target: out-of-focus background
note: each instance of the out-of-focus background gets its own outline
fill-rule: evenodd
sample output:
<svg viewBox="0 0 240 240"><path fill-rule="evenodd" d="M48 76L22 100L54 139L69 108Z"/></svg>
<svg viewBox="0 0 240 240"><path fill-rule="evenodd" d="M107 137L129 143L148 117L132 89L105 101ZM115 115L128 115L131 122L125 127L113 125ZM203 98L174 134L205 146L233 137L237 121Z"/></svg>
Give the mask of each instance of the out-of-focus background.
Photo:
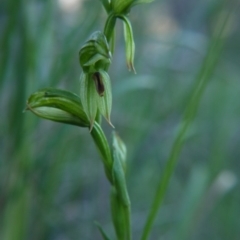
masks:
<svg viewBox="0 0 240 240"><path fill-rule="evenodd" d="M113 93L112 121L128 149L128 166L127 179L132 205L132 222L134 239L139 239L159 180L194 84L208 50L211 40L226 14L231 11L230 17L221 39L224 43L224 48L202 98L194 122L189 130L175 171L161 209L155 222L152 234L150 239L236 240L240 239L240 190L239 186L240 166L240 18L238 1L209 0L198 1L188 0L157 0L152 3L135 7L130 14L135 38L136 50L135 64L137 75L127 71L126 67L122 24L118 21L116 49L110 71ZM39 119L29 112L22 113L29 95L41 88L50 86L79 93L79 78L81 71L78 61L78 51L86 39L96 30L102 30L106 19L106 14L98 0L57 0L53 1L35 0L5 0L0 2L0 36L1 40L0 59L0 209L0 240L39 240L102 239L94 223L95 220L101 223L104 229L114 238L109 207L109 185L105 177L100 159L87 129L83 129ZM110 141L112 128L103 123L107 135Z"/></svg>

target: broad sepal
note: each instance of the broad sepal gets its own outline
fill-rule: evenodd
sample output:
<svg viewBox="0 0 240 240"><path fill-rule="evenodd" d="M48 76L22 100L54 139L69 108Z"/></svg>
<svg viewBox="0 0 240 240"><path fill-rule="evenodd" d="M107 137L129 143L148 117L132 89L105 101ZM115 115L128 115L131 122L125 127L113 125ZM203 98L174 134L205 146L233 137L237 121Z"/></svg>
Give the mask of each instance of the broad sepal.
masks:
<svg viewBox="0 0 240 240"><path fill-rule="evenodd" d="M83 108L90 122L90 132L94 123L98 110L102 114L111 126L113 126L111 123L110 117L112 105L112 97L111 84L109 76L104 70L100 69L98 71L87 73L82 73L80 77L80 96Z"/></svg>

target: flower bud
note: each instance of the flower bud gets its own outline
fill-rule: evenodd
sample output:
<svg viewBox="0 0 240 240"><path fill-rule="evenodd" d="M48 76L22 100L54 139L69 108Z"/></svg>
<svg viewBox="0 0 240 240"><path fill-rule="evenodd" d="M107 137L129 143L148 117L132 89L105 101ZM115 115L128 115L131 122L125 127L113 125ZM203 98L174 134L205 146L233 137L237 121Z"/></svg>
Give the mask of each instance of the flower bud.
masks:
<svg viewBox="0 0 240 240"><path fill-rule="evenodd" d="M82 127L89 127L90 125L89 121L83 109L80 98L76 95L68 91L50 88L46 88L41 90L40 90L31 95L27 101L27 105L26 110L29 110L38 116L49 120L75 125Z"/></svg>
<svg viewBox="0 0 240 240"><path fill-rule="evenodd" d="M105 68L111 61L111 52L110 52L108 43L105 36L102 32L98 31L94 33L93 33L89 40L88 40L80 50L79 53L79 58L80 64L84 71L85 72L93 71L93 69L97 69L100 68L105 69Z"/></svg>

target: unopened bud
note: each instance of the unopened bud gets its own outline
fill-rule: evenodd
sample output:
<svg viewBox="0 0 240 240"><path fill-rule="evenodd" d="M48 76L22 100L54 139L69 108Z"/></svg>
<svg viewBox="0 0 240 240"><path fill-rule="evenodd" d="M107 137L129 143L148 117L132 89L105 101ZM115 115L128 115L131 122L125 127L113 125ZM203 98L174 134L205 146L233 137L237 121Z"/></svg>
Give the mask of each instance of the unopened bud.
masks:
<svg viewBox="0 0 240 240"><path fill-rule="evenodd" d="M89 40L88 40L80 50L79 53L79 58L80 64L83 69L86 72L90 72L88 71L94 69L103 68L103 70L107 64L108 66L111 61L111 54L107 40L105 36L102 32L98 31L94 33L93 33Z"/></svg>
<svg viewBox="0 0 240 240"><path fill-rule="evenodd" d="M38 116L49 120L75 125L82 127L89 127L90 123L83 109L80 98L76 95L68 91L50 88L47 88L40 90L31 95L27 101L27 105L26 110L29 110Z"/></svg>

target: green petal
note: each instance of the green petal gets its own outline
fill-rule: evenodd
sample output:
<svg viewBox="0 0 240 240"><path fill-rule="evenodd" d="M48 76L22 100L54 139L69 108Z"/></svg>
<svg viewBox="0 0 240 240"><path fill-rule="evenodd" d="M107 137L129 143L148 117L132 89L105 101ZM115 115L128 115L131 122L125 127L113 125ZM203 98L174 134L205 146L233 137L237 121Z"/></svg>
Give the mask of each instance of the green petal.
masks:
<svg viewBox="0 0 240 240"><path fill-rule="evenodd" d="M93 54L95 55L91 56L89 60L85 62L83 66L89 66L94 65L97 61L101 60L105 60L105 56L104 58L101 54Z"/></svg>
<svg viewBox="0 0 240 240"><path fill-rule="evenodd" d="M111 53L109 50L109 46L107 40L105 36L102 32L98 31L92 34L90 38L83 46L80 50L79 53L79 61L81 66L85 72L88 72L90 68L92 69L103 68L108 64L111 62Z"/></svg>
<svg viewBox="0 0 240 240"><path fill-rule="evenodd" d="M107 59L111 58L111 54L109 50L109 46L106 38L104 34L100 32L98 32L99 34L98 33L98 38L96 39L95 48L96 46L96 51L100 54L102 55Z"/></svg>
<svg viewBox="0 0 240 240"><path fill-rule="evenodd" d="M91 78L91 75L83 72L80 77L80 97L83 107L84 110L90 122L90 131L91 131L97 112L97 106L98 108L97 102L98 98L98 94L96 91L94 82Z"/></svg>
<svg viewBox="0 0 240 240"><path fill-rule="evenodd" d="M98 108L100 112L105 118L112 127L114 127L111 122L110 118L112 103L112 97L111 84L109 76L106 71L100 70L99 71L99 72L103 86L104 86L104 92L102 96L100 95L98 95Z"/></svg>
<svg viewBox="0 0 240 240"><path fill-rule="evenodd" d="M92 76L93 80L95 84L96 90L101 97L104 96L105 88L100 72L94 72Z"/></svg>

